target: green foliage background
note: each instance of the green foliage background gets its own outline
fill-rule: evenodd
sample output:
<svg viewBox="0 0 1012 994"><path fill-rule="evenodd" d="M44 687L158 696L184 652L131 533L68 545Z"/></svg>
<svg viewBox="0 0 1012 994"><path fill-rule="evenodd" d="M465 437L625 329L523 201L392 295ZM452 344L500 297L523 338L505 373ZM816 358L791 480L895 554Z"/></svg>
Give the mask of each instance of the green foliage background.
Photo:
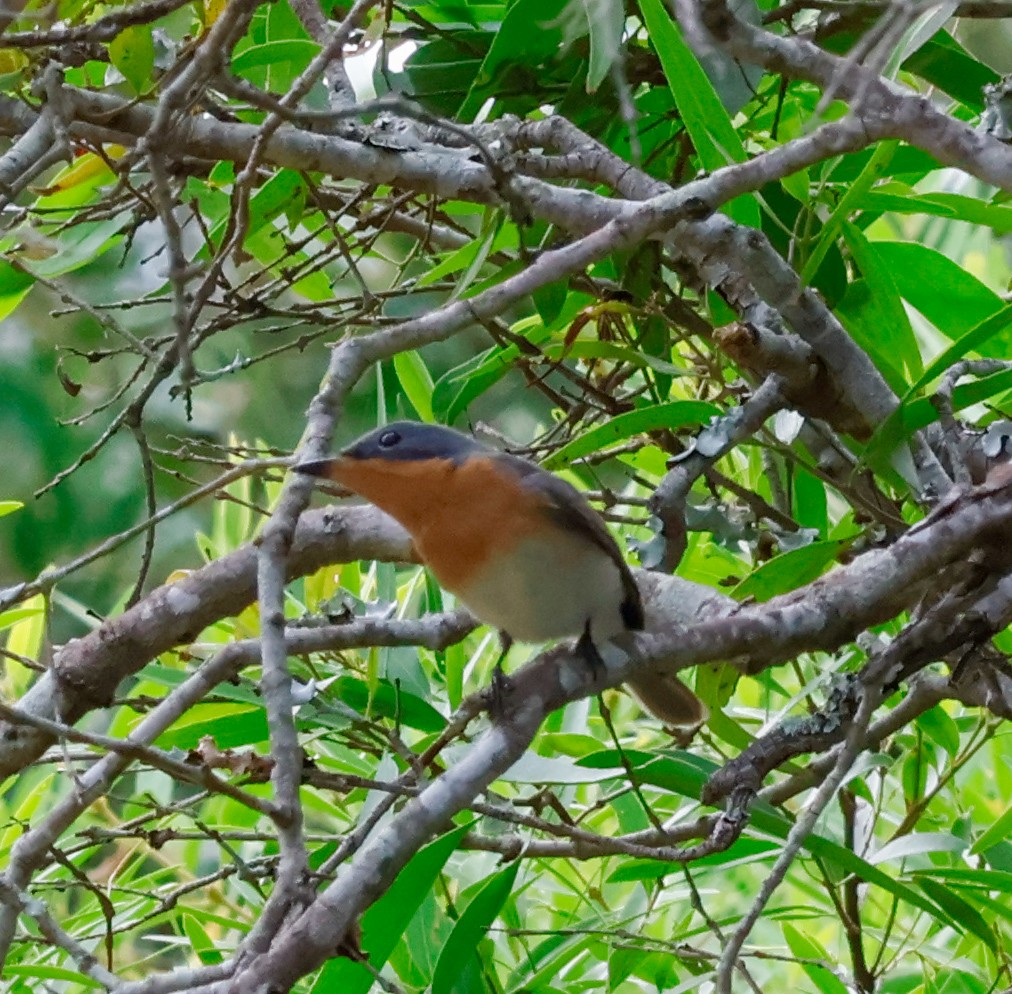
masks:
<svg viewBox="0 0 1012 994"><path fill-rule="evenodd" d="M854 930L881 994L979 994L1008 988L1012 828L1007 731L997 718L946 701L920 715L863 758L754 932L745 961L761 986L844 994L855 976ZM238 444L291 452L335 339L471 296L507 278L562 235L541 219L522 224L504 208L411 195L406 210L463 237L451 248L361 221L397 195L381 186L272 166L254 188L242 259L195 355L206 376L186 399L168 378L143 410L146 438L157 454L160 507L215 476ZM654 540L643 505L670 457L745 390L741 371L714 347L710 332L735 318L723 300L681 276L656 244L593 266L592 281L549 286L491 326L386 362L352 396L340 436L404 415L466 428L484 421L581 485L631 500L617 522L631 543ZM582 860L545 854L504 862L486 840L525 829L476 808L421 852L360 924L372 967L403 991L705 990L719 952L781 849L799 804L758 808L741 840L687 867L622 855ZM0 441L8 467L0 495L27 505L0 519L0 577L11 584L82 553L146 515L137 449L124 429L68 479L36 500L30 495L94 443L121 405L113 399L138 360L116 337L109 318L148 342L167 334L173 308L157 221L130 198L115 202L117 150L84 148L19 198L26 214L0 241ZM662 2L405 3L372 21L373 89L407 94L429 113L465 123L555 112L655 178L676 184L801 137L845 111L810 84L739 66L715 51L701 66ZM938 417L928 398L947 368L966 356L1012 359L1007 196L937 163L924 151L893 141L824 161L725 205L729 217L761 230L841 320L903 402L896 416L850 446L908 522L923 514L902 474L884 458L914 429ZM136 979L158 968L218 963L253 926L268 890L278 848L267 821L245 806L138 766L80 820L35 885L65 929ZM782 719L821 707L835 675L859 668L867 648L854 646L739 680L702 668L695 683L714 715L692 743L679 747L623 695L606 694L622 752L592 699L553 715L530 754L484 800L506 812L568 817L605 838L648 830L654 820L696 818L705 775ZM303 789L313 866L324 865L405 768L400 744L422 752L467 692L488 682L497 652L482 629L444 651L385 647L293 659L295 678L325 690L298 710L298 728L319 780ZM751 518L741 502L697 481L681 577L760 601L804 584L882 536L780 425L720 461L721 472L801 525L803 540ZM139 539L0 619L10 652L34 658L121 607L137 573ZM217 16L210 0L120 32L97 57L64 69L66 85L150 101L172 62ZM160 529L148 587L248 543L279 494L279 475L266 472L176 516ZM418 569L354 562L291 584L289 619L390 610L407 617L447 607L439 589ZM977 120L1000 71L960 42L960 25L941 19L897 45L892 72L902 84L927 93L960 120ZM230 60L236 79L280 97L320 50L286 0L261 5ZM266 754L268 726L252 668L193 710L155 745L193 751L209 735L217 748ZM145 667L114 708L88 721L110 735L126 735L149 705L213 648L258 631L253 607ZM237 166L225 160L178 178L178 204L208 235L186 234L191 260L206 266L225 229ZM10 991L83 991L93 984L27 923L4 970ZM0 858L5 861L23 828L75 788L46 761L4 784ZM1012 376L1007 369L956 389L957 410L981 428L1008 415ZM362 964L338 957L300 985L302 991L366 991L374 979ZM0 51L5 92L27 101L42 67L38 47ZM77 26L116 12L118 6L59 0L57 17ZM261 123L265 111L229 93L215 96L236 120ZM22 694L32 674L10 659L2 680L6 700ZM847 53L869 23L821 35L825 47ZM18 29L44 22L43 5L29 3ZM615 402L581 408L588 386ZM305 105L325 110L326 88L318 83ZM113 400L78 427L58 424ZM903 618L875 634L896 635Z"/></svg>

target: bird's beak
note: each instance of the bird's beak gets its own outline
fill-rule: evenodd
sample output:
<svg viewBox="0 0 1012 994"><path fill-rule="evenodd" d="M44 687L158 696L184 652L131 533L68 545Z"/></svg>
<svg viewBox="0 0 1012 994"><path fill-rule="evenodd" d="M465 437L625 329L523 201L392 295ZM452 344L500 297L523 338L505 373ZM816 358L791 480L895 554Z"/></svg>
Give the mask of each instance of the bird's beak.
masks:
<svg viewBox="0 0 1012 994"><path fill-rule="evenodd" d="M296 472L308 475L327 478L333 478L334 471L342 461L341 457L332 457L326 459L304 462L293 466L292 469Z"/></svg>

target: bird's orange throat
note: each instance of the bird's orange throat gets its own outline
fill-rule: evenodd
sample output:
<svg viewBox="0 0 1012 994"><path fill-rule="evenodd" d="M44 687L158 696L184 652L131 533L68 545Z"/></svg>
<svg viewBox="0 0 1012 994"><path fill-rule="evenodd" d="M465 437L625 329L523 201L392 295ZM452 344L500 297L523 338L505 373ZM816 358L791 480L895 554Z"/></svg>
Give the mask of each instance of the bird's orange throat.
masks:
<svg viewBox="0 0 1012 994"><path fill-rule="evenodd" d="M425 523L445 501L455 464L449 459L414 460L360 459L340 457L333 460L328 469L328 477L369 501L393 517L413 534L423 528Z"/></svg>
<svg viewBox="0 0 1012 994"><path fill-rule="evenodd" d="M396 519L410 534L421 558L444 587L459 594L472 576L495 556L510 551L518 541L537 531L543 520L539 501L509 474L501 474L490 458L472 457L459 464L450 459L404 460L338 458L329 468L328 477L360 495Z"/></svg>

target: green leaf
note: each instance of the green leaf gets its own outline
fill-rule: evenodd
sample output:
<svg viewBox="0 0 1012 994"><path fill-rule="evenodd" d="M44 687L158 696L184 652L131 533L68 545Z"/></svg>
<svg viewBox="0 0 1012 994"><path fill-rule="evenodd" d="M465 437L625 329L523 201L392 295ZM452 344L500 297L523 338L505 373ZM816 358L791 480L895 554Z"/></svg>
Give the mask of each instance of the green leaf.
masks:
<svg viewBox="0 0 1012 994"><path fill-rule="evenodd" d="M707 759L679 750L659 759L643 750L625 750L625 757L642 782L664 787L688 797L698 799L704 782L718 766ZM947 914L915 888L892 877L852 851L825 837L812 833L804 840L803 847L818 858L834 862L843 872L852 873L869 884L873 884L914 906L955 927L957 923L949 920ZM786 839L793 824L792 819L765 803L757 803L751 811L751 828L781 840ZM581 760L581 764L607 766L616 765L618 758L614 750L603 750L598 754Z"/></svg>
<svg viewBox="0 0 1012 994"><path fill-rule="evenodd" d="M706 705L712 715L724 707L730 700L741 676L740 670L726 663L704 665L697 667L694 688L695 693Z"/></svg>
<svg viewBox="0 0 1012 994"><path fill-rule="evenodd" d="M726 850L714 853L692 862L693 869L711 866L724 866L728 864L742 865L772 857L781 851L782 843L741 836ZM608 882L617 882L647 880L654 880L680 873L680 867L668 861L645 859L631 859L624 862L607 877Z"/></svg>
<svg viewBox="0 0 1012 994"><path fill-rule="evenodd" d="M14 312L35 285L35 280L32 274L15 267L5 259L0 258L0 321L4 319Z"/></svg>
<svg viewBox="0 0 1012 994"><path fill-rule="evenodd" d="M561 314L569 292L565 282L559 281L542 286L535 290L532 295L533 301L540 317L544 325L551 325L558 319Z"/></svg>
<svg viewBox="0 0 1012 994"><path fill-rule="evenodd" d="M32 262L28 267L32 273L47 277L61 276L92 263L121 240L120 232L131 222L126 211L106 220L95 222L84 222L61 233L59 240L59 251L50 257Z"/></svg>
<svg viewBox="0 0 1012 994"><path fill-rule="evenodd" d="M568 930L549 935L545 940L535 945L525 956L519 957L519 963L504 985L504 990L511 994L564 994L557 984L559 974L576 961L589 949L600 942L600 920L587 923L586 935L580 927L572 930L578 934L570 934ZM603 990L602 982L597 980L588 985L567 985L566 994L578 994L582 991L593 994ZM599 958L595 956L591 961L599 963ZM574 924L578 926L582 923L577 920Z"/></svg>
<svg viewBox="0 0 1012 994"><path fill-rule="evenodd" d="M781 179L781 185L788 194L803 205L808 203L810 198L810 175L806 168Z"/></svg>
<svg viewBox="0 0 1012 994"><path fill-rule="evenodd" d="M467 409L470 404L513 370L520 353L518 346L512 344L502 348L496 347L474 356L446 373L437 380L433 389L432 406L436 420L451 424ZM670 376L688 375L684 371L663 360L638 350L610 342L593 341L578 341L571 344L544 344L552 337L553 329L542 324L531 326L526 321L523 327L513 329L523 334L529 344L541 347L546 359L557 361L579 358L599 358L628 362ZM566 297L560 303L568 312L570 298ZM555 319L563 318L560 310Z"/></svg>
<svg viewBox="0 0 1012 994"><path fill-rule="evenodd" d="M12 293L6 293L0 294L0 321L5 319L16 310L32 289L33 283L30 283L22 289Z"/></svg>
<svg viewBox="0 0 1012 994"><path fill-rule="evenodd" d="M222 704L205 704L196 706L187 712L187 718L197 718L175 726L158 737L155 744L162 748L194 749L198 746L202 738L209 736L220 749L248 746L266 742L268 738L266 714L262 708L245 708Z"/></svg>
<svg viewBox="0 0 1012 994"><path fill-rule="evenodd" d="M41 604L29 607L15 608L0 613L0 631L5 630L23 619L36 617L44 614L44 607Z"/></svg>
<svg viewBox="0 0 1012 994"><path fill-rule="evenodd" d="M562 14L569 0L516 0L509 7L493 36L492 42L459 112L461 120L470 120L476 115L487 96L494 92L495 84L514 67L531 69L558 56L562 40Z"/></svg>
<svg viewBox="0 0 1012 994"><path fill-rule="evenodd" d="M706 724L707 729L716 737L739 751L746 749L753 743L755 737L746 731L740 722L723 710L717 710L712 712Z"/></svg>
<svg viewBox="0 0 1012 994"><path fill-rule="evenodd" d="M30 823L39 805L51 807L55 801L51 794L56 774L49 773L32 785L32 789L26 790L24 796L12 805L13 798L5 798L4 812L7 822L0 830L0 857L6 865L9 850L24 833L23 826Z"/></svg>
<svg viewBox="0 0 1012 994"><path fill-rule="evenodd" d="M202 924L193 914L183 913L180 917L184 934L189 941L190 946L203 964L213 964L222 962L223 956L216 943L210 936Z"/></svg>
<svg viewBox="0 0 1012 994"><path fill-rule="evenodd" d="M499 873L493 876L477 893L461 914L441 952L432 979L431 994L454 994L456 982L471 964L478 944L499 913L510 894L521 863L516 861Z"/></svg>
<svg viewBox="0 0 1012 994"><path fill-rule="evenodd" d="M452 424L473 401L497 383L512 370L520 352L518 346L512 344L502 348L496 347L469 359L440 377L434 386L432 400L433 411L438 420ZM531 344L540 345L552 336L552 330L538 321L533 324L525 319L511 329L522 335Z"/></svg>
<svg viewBox="0 0 1012 994"><path fill-rule="evenodd" d="M963 853L967 847L966 841L950 833L939 832L931 833L919 833L913 832L898 837L878 850L869 860L876 865L893 860L900 860L925 853L942 852Z"/></svg>
<svg viewBox="0 0 1012 994"><path fill-rule="evenodd" d="M150 682L162 687L175 688L189 678L191 674L184 670L154 662L146 665L137 675L138 679ZM214 690L214 695L219 698L223 698L241 703L260 706L261 700L260 696L250 688L242 685L236 685L229 682L225 682L218 685Z"/></svg>
<svg viewBox="0 0 1012 994"><path fill-rule="evenodd" d="M34 963L29 965L4 964L4 977L23 977L38 981L48 980L63 981L87 987L104 988L102 983L86 975L73 970ZM38 990L40 985L36 985L33 989Z"/></svg>
<svg viewBox="0 0 1012 994"><path fill-rule="evenodd" d="M850 850L822 836L809 834L802 846L816 856L836 864L843 873L852 873L869 884L873 884L914 906L921 908L944 923L959 927L941 908L927 899L914 888L890 876ZM757 830L770 832L786 840L791 823L778 812L763 805L757 805L753 812L753 822Z"/></svg>
<svg viewBox="0 0 1012 994"><path fill-rule="evenodd" d="M761 602L809 583L816 579L835 561L844 541L819 541L784 553L759 566L733 589L732 594L738 601L750 597Z"/></svg>
<svg viewBox="0 0 1012 994"><path fill-rule="evenodd" d="M264 44L251 46L238 54L231 60L231 71L239 76L248 75L250 70L283 62L292 62L299 72L305 69L321 49L315 42L299 39L270 41Z"/></svg>
<svg viewBox="0 0 1012 994"><path fill-rule="evenodd" d="M394 687L389 681L378 678L372 688L365 682L352 676L341 676L329 686L328 693L334 693L349 706L362 713L370 712L391 719L397 719L409 727L426 732L439 732L446 726L445 718L428 702L404 690Z"/></svg>
<svg viewBox="0 0 1012 994"><path fill-rule="evenodd" d="M393 359L393 366L404 393L421 419L430 423L435 420L432 407L433 382L428 369L417 350L398 352Z"/></svg>
<svg viewBox="0 0 1012 994"><path fill-rule="evenodd" d="M970 846L969 855L975 855L984 852L1012 836L1012 805Z"/></svg>
<svg viewBox="0 0 1012 994"><path fill-rule="evenodd" d="M389 888L363 915L361 921L362 945L372 971L379 971L387 961L415 913L431 890L436 878L472 825L468 824L441 836L418 851L398 874ZM374 982L373 973L360 963L348 959L336 958L328 961L311 989L312 994L328 994L339 991L343 994L367 994Z"/></svg>
<svg viewBox="0 0 1012 994"><path fill-rule="evenodd" d="M704 169L712 172L732 162L743 162L746 158L745 150L716 92L692 51L685 42L679 27L659 0L641 0L639 4L651 43L658 55L673 98Z"/></svg>
<svg viewBox="0 0 1012 994"><path fill-rule="evenodd" d="M0 517L2 517L12 513L24 507L23 502L12 500L0 501Z"/></svg>
<svg viewBox="0 0 1012 994"><path fill-rule="evenodd" d="M876 430L865 449L864 460L872 464L894 450L901 440L917 430L938 419L937 411L927 398L916 398L916 393L939 376L969 352L977 350L1012 324L1012 304L1008 304L969 330L927 366L922 375L906 392L899 406ZM958 410L987 398L1012 384L1006 371L956 389L953 396L954 408Z"/></svg>
<svg viewBox="0 0 1012 994"><path fill-rule="evenodd" d="M827 493L825 484L817 477L799 465L793 474L793 500L796 519L801 526L817 530L820 536L826 537L829 530Z"/></svg>
<svg viewBox="0 0 1012 994"><path fill-rule="evenodd" d="M480 234L449 254L438 263L418 278L417 283L419 287L429 286L454 273L464 271L465 274L455 288L455 295L459 297L465 288L472 282L493 248L502 248L497 243L503 220L502 211L488 208L483 214Z"/></svg>
<svg viewBox="0 0 1012 994"><path fill-rule="evenodd" d="M5 647L13 653L34 659L38 657L45 637L47 608L46 595L36 594L23 604L18 610L22 612L20 617L14 619Z"/></svg>
<svg viewBox="0 0 1012 994"><path fill-rule="evenodd" d="M658 55L672 96L704 169L712 172L732 163L746 161L746 152L719 97L696 57L684 40L681 31L660 0L638 0L651 43ZM756 228L760 228L760 217L758 205L752 196L741 196L727 204L727 213L737 222Z"/></svg>
<svg viewBox="0 0 1012 994"><path fill-rule="evenodd" d="M878 325L878 333L868 345L873 358L880 353L883 359L898 360L908 381L913 381L922 373L923 367L917 342L891 273L892 267L878 253L876 243L869 242L857 226L848 222L843 225L844 238L852 257L861 270L869 292L871 313L865 317Z"/></svg>
<svg viewBox="0 0 1012 994"><path fill-rule="evenodd" d="M290 169L281 169L272 175L256 192L250 199L248 229L249 235L270 225L294 203L300 205L306 194L305 180L297 171ZM265 258L275 258L279 253L279 245L265 251Z"/></svg>
<svg viewBox="0 0 1012 994"><path fill-rule="evenodd" d="M889 270L901 296L925 316L937 328L949 337L955 339L1001 309L1004 303L1001 297L970 273L942 254L926 246L912 242L879 241L874 243L875 250L881 261ZM1006 354L1012 346L1012 338L1002 343L1002 355Z"/></svg>
<svg viewBox="0 0 1012 994"><path fill-rule="evenodd" d="M451 300L477 293L492 283L500 281L511 275L508 265L497 267L490 278L471 288L481 272L489 255L496 249L511 245L515 240L515 228L511 225L504 225L505 215L503 211L491 208L486 210L478 238L472 241L465 249L474 248L473 257L456 281L451 296Z"/></svg>
<svg viewBox="0 0 1012 994"><path fill-rule="evenodd" d="M1000 81L998 74L974 58L945 31L939 31L916 52L905 60L902 65L903 70L914 73L973 110L979 112L984 108L983 87Z"/></svg>
<svg viewBox="0 0 1012 994"><path fill-rule="evenodd" d="M665 403L628 412L615 416L606 423L589 430L558 449L545 462L546 468L555 469L635 435L650 431L682 427L687 425L702 424L719 415L719 409L715 405L700 401L685 400Z"/></svg>
<svg viewBox="0 0 1012 994"><path fill-rule="evenodd" d="M590 41L589 61L586 82L586 89L589 94L596 92L620 54L622 38L625 25L625 12L622 0L605 0L594 5L588 5L586 11Z"/></svg>
<svg viewBox="0 0 1012 994"><path fill-rule="evenodd" d="M401 86L405 95L414 98L431 111L451 117L459 115L465 98L473 86L481 68L482 62L494 36L483 30L457 31L452 38L438 38L421 45L406 61L403 73L395 75L394 82Z"/></svg>
<svg viewBox="0 0 1012 994"><path fill-rule="evenodd" d="M1008 354L1004 343L983 351L981 347L1003 332L1012 322L1012 303L996 311L969 330L940 355L933 360L918 380L911 386L911 392L919 389L931 382L971 351L995 355Z"/></svg>
<svg viewBox="0 0 1012 994"><path fill-rule="evenodd" d="M788 946L795 957L799 960L804 971L822 994L847 994L848 987L830 971L829 967L806 961L819 960L829 965L836 960L825 948L812 937L804 933L789 922L781 922L781 929Z"/></svg>
<svg viewBox="0 0 1012 994"><path fill-rule="evenodd" d="M941 703L916 717L915 724L934 742L948 753L950 757L955 757L960 750L960 733L955 721L948 714Z"/></svg>
<svg viewBox="0 0 1012 994"><path fill-rule="evenodd" d="M454 711L458 708L463 698L463 682L468 660L462 644L458 643L447 647L443 654L445 661L445 683L449 705Z"/></svg>
<svg viewBox="0 0 1012 994"><path fill-rule="evenodd" d="M881 190L874 190L862 195L854 205L857 209L876 213L923 214L960 220L991 228L995 234L1002 235L1012 232L1012 208L998 204L989 203L962 194L946 193L919 194L912 192L895 193ZM920 250L933 251L917 243L897 242L875 242L876 246L885 245L912 246L914 252L921 254ZM966 274L965 270L943 256L943 260L959 273ZM905 270L896 271L895 265L893 269L897 278L909 276Z"/></svg>
<svg viewBox="0 0 1012 994"><path fill-rule="evenodd" d="M685 370L651 354L644 353L639 349L599 340L575 341L569 344L562 343L547 345L542 349L547 358L556 361L563 361L567 359L604 359L620 362L627 362L638 367L651 369L668 377L679 377L692 375Z"/></svg>
<svg viewBox="0 0 1012 994"><path fill-rule="evenodd" d="M979 938L994 952L997 948L997 941L994 932L973 905L949 888L926 876L918 876L916 882L930 898L964 929L970 931Z"/></svg>
<svg viewBox="0 0 1012 994"><path fill-rule="evenodd" d="M899 178L908 183L917 183L930 173L944 167L928 153L923 150L891 141L892 145L897 146L894 153L890 156L886 168L878 168L876 178L885 175L895 179ZM834 183L849 183L857 179L874 159L880 144L870 149L844 155L830 164L831 168L825 178ZM868 184L867 189L874 184ZM849 218L849 212L844 219Z"/></svg>
<svg viewBox="0 0 1012 994"><path fill-rule="evenodd" d="M707 779L717 768L714 762L683 750L672 750L661 756L640 750L628 749L623 752L626 760L636 772L641 783L649 784L697 800ZM609 769L622 767L622 758L615 749L606 749L580 759L577 765L594 769Z"/></svg>
<svg viewBox="0 0 1012 994"><path fill-rule="evenodd" d="M147 25L137 25L126 28L113 38L108 47L110 60L131 86L136 94L142 93L152 76L155 54L151 27Z"/></svg>
<svg viewBox="0 0 1012 994"><path fill-rule="evenodd" d="M828 253L861 197L870 189L887 170L892 162L899 144L896 139L878 143L859 174L844 194L821 230L818 241L812 253L805 263L801 273L802 283L810 285Z"/></svg>
<svg viewBox="0 0 1012 994"><path fill-rule="evenodd" d="M921 739L914 748L904 757L901 770L901 777L908 811L921 802L927 789L929 772L931 765L931 757L928 745Z"/></svg>
<svg viewBox="0 0 1012 994"><path fill-rule="evenodd" d="M947 881L954 885L969 888L976 888L1008 892L1012 891L1012 872L981 869L974 869L934 867L929 869L913 871L913 876L926 875L942 881Z"/></svg>

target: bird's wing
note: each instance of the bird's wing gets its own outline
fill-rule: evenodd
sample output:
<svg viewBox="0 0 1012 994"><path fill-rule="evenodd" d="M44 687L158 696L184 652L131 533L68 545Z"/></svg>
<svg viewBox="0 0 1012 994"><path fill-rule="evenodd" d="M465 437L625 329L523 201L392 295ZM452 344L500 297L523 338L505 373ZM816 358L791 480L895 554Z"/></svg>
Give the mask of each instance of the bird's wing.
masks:
<svg viewBox="0 0 1012 994"><path fill-rule="evenodd" d="M524 486L543 499L545 513L562 526L585 537L608 555L615 564L621 576L625 598L621 607L622 616L628 628L638 630L644 628L644 617L641 594L619 547L601 518L591 507L584 496L568 482L523 459L507 455L499 456L518 477Z"/></svg>
<svg viewBox="0 0 1012 994"><path fill-rule="evenodd" d="M608 555L618 568L622 581L625 598L620 608L627 627L636 630L643 629L645 622L641 594L619 547L601 518L578 490L566 481L522 459L506 455L496 457L503 459L526 487L542 498L545 512L563 527L583 535ZM675 675L658 668L641 674L626 683L648 711L667 725L688 727L700 725L708 716L708 710L691 689Z"/></svg>

